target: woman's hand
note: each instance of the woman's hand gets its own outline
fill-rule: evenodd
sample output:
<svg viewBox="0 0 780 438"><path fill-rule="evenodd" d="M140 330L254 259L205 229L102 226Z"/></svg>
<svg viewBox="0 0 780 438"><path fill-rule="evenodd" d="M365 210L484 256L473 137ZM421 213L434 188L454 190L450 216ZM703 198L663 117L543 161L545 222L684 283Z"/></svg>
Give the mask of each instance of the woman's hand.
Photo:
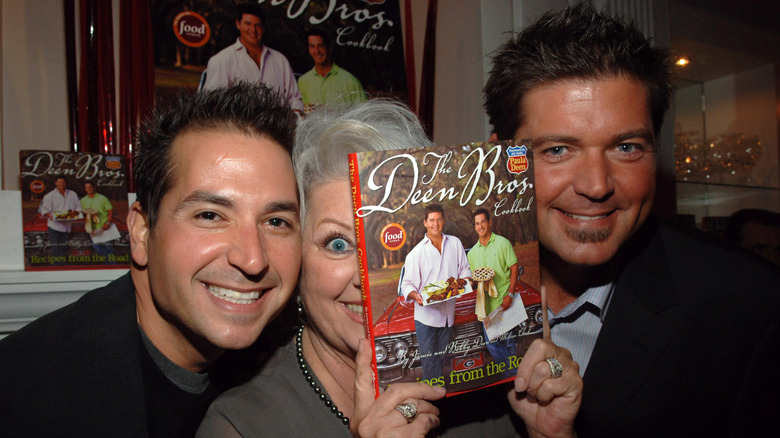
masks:
<svg viewBox="0 0 780 438"><path fill-rule="evenodd" d="M514 411L522 418L531 437L575 437L574 421L580 406L583 387L583 382L579 374L579 365L573 361L571 354L567 349L557 346L550 341L537 339L531 345L517 369L517 374L514 384L514 389L509 391L508 398ZM563 367L560 377L553 377L550 364L545 360L549 358L557 359Z"/></svg>
<svg viewBox="0 0 780 438"><path fill-rule="evenodd" d="M371 366L371 349L367 347L367 340L361 338L356 358L355 397L355 404L354 411L350 419L350 431L354 437L425 437L428 432L439 425L438 409L428 401L441 399L447 393L443 388L430 386L424 383L400 383L392 385L377 398L374 397L373 373ZM417 414L410 423L395 407L401 403L413 403L417 409Z"/></svg>

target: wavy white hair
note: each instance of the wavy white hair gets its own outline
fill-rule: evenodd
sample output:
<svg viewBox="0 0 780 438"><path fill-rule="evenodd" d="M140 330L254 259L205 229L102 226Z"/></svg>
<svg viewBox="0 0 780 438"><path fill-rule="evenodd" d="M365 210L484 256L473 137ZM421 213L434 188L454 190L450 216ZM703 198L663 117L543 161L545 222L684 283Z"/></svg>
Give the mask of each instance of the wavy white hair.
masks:
<svg viewBox="0 0 780 438"><path fill-rule="evenodd" d="M300 194L301 212L301 224L305 223L307 198L313 189L329 182L349 179L347 154L357 152L423 147L431 145L417 116L404 104L390 100L374 99L348 106L330 107L323 107L315 111L298 124L295 143L292 156Z"/></svg>

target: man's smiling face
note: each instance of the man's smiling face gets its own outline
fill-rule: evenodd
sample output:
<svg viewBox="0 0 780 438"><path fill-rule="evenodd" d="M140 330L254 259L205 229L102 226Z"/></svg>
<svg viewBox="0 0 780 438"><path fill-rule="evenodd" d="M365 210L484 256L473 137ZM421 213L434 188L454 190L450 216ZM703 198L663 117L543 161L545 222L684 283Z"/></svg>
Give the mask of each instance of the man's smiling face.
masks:
<svg viewBox="0 0 780 438"><path fill-rule="evenodd" d="M492 231L490 221L485 214L479 214L475 216L474 221L475 230L477 233L480 239L485 239L489 238Z"/></svg>
<svg viewBox="0 0 780 438"><path fill-rule="evenodd" d="M311 35L307 37L308 43L308 51L316 66L326 66L330 64L330 52L322 37L318 35Z"/></svg>
<svg viewBox="0 0 780 438"><path fill-rule="evenodd" d="M576 265L595 266L608 262L647 218L651 208L655 189L655 149L653 131L645 88L641 83L621 76L603 79L582 79L562 80L537 86L526 95L522 105L523 123L514 138L532 138L533 146L540 243L566 262Z"/></svg>
<svg viewBox="0 0 780 438"><path fill-rule="evenodd" d="M243 14L241 20L236 20L236 28L239 30L241 43L245 46L257 48L261 46L264 32L264 24L259 17L251 14Z"/></svg>
<svg viewBox="0 0 780 438"><path fill-rule="evenodd" d="M438 212L430 212L427 217L424 221L424 225L426 229L429 238L437 238L441 237L443 229L444 223L444 218L442 213Z"/></svg>
<svg viewBox="0 0 780 438"><path fill-rule="evenodd" d="M296 184L289 154L275 142L265 137L254 137L232 132L200 131L181 134L173 141L172 158L174 165L171 187L162 199L155 228L149 230L143 221L131 228L133 235L133 258L137 265L144 266L148 282L148 291L137 284L139 322L158 348L176 363L197 363L203 350L244 348L253 343L266 325L280 310L289 297L296 283L300 262L300 235Z"/></svg>

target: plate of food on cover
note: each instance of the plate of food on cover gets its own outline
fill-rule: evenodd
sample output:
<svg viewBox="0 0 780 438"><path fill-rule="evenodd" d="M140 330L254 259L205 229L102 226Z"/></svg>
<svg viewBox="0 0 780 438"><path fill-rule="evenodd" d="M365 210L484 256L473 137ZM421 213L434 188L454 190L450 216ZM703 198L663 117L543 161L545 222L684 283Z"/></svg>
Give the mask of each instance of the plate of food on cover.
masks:
<svg viewBox="0 0 780 438"><path fill-rule="evenodd" d="M470 282L466 279L456 278L451 277L446 280L434 282L427 285L422 288L421 293L423 300L423 305L430 305L454 299L461 295L473 292Z"/></svg>
<svg viewBox="0 0 780 438"><path fill-rule="evenodd" d="M76 220L83 219L83 215L80 211L68 210L56 210L52 212L53 218L58 221L71 221Z"/></svg>

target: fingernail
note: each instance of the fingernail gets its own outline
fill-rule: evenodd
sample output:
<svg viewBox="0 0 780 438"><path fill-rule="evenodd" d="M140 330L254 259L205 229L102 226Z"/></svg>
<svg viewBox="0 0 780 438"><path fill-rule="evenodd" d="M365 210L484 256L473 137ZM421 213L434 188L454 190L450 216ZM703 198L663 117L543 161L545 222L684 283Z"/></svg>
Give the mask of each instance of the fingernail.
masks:
<svg viewBox="0 0 780 438"><path fill-rule="evenodd" d="M515 380L515 390L518 392L522 392L526 391L527 387L527 385L525 379L521 377L517 377Z"/></svg>
<svg viewBox="0 0 780 438"><path fill-rule="evenodd" d="M364 339L360 338L362 339L359 339L358 349L358 353L362 352L362 351L364 347Z"/></svg>

